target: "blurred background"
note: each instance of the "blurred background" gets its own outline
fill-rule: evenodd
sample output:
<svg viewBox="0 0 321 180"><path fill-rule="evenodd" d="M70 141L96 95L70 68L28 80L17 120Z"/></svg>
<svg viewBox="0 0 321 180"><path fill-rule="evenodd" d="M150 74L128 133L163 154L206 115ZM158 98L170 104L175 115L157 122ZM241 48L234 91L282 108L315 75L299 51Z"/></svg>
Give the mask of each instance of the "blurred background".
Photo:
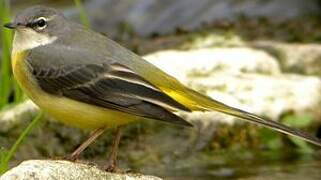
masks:
<svg viewBox="0 0 321 180"><path fill-rule="evenodd" d="M0 25L9 22L17 12L27 7L38 4L47 5L60 9L67 17L85 25L111 38L140 55L190 87L225 103L304 130L321 138L321 1L317 0L177 0L86 0L82 1L40 0L25 1L19 0L0 0ZM169 179L316 179L320 179L321 153L319 148L294 138L285 136L270 130L246 123L242 121L219 113L209 113L180 114L196 126L192 129L162 123L146 121L128 126L121 142L119 155L120 167L137 172L155 175ZM36 124L30 134L22 137L23 143L17 142L18 137L35 117L38 110L21 91L11 75L10 56L12 32L1 27L0 74L0 160L8 162L7 167L12 167L24 160L31 159L57 158L65 156L86 139L88 132L62 125L53 121L42 120ZM108 132L100 138L83 153L82 161L102 164L107 160L108 150L111 144L112 133ZM16 151L11 151L14 144L20 144ZM13 155L9 162L8 155ZM44 119L52 119L46 115Z"/></svg>

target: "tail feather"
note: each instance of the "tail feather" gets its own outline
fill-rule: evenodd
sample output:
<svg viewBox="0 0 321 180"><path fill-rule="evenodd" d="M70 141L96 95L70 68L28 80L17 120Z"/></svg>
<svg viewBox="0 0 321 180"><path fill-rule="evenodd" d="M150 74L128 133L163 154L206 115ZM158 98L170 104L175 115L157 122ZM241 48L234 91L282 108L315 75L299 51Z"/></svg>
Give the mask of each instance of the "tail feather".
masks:
<svg viewBox="0 0 321 180"><path fill-rule="evenodd" d="M264 126L289 135L295 136L311 143L316 145L321 146L321 141L320 139L305 132L294 128L292 128L272 120L264 119L256 115L232 107L226 106L226 109L222 109L213 107L213 111L214 110L240 118L248 121L254 123Z"/></svg>
<svg viewBox="0 0 321 180"><path fill-rule="evenodd" d="M192 110L207 111L216 111L220 112L240 118L247 121L267 127L283 133L297 137L316 145L321 146L321 139L318 138L309 134L298 129L292 128L275 121L265 119L253 114L233 107L231 107L220 102L214 100L195 91L188 89L187 89L185 94L187 94L187 98L194 101L196 103L191 103L191 106L187 107Z"/></svg>

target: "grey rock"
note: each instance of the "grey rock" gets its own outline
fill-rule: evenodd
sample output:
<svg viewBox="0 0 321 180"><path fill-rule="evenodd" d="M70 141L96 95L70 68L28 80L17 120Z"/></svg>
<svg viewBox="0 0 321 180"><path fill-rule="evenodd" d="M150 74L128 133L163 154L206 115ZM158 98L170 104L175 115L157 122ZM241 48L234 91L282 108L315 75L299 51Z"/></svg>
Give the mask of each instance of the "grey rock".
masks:
<svg viewBox="0 0 321 180"><path fill-rule="evenodd" d="M253 18L262 17L266 17L276 21L294 18L307 15L315 15L320 13L320 9L316 0L303 1L299 0L268 0L264 1L260 0L198 0L164 0L160 1L154 0L104 0L94 0L86 2L86 9L91 18L91 21L95 28L102 32L109 34L114 34L119 32L120 28L124 26L144 36L154 33L158 33L162 34L172 32L177 28L192 30L200 27L204 23L210 23L219 20L235 20L242 16ZM77 12L74 11L69 15Z"/></svg>
<svg viewBox="0 0 321 180"><path fill-rule="evenodd" d="M55 179L64 180L89 180L87 179L96 180L156 180L161 180L161 178L152 176L137 174L123 174L109 173L102 170L94 166L71 162L67 161L41 160L29 160L22 163L16 167L13 168L0 177L0 180L57 180Z"/></svg>
<svg viewBox="0 0 321 180"><path fill-rule="evenodd" d="M11 130L11 129L16 127L19 126L25 122L29 122L30 120L34 118L38 111L38 107L30 100L28 100L24 102L14 106L14 107L4 110L0 112L0 132L2 133L6 133Z"/></svg>
<svg viewBox="0 0 321 180"><path fill-rule="evenodd" d="M199 0L164 0L160 1L154 0L91 0L85 2L85 9L88 14L94 29L110 36L118 36L125 32L130 33L134 32L142 36L148 36L155 33L161 34L165 34L173 32L178 28L189 30L195 30L207 23L212 23L216 21L234 21L242 17L257 18L264 17L274 21L282 21L308 15L320 15L320 9L318 0L311 0L307 1L297 0L284 0L280 1L276 0ZM60 3L55 2L56 6L60 7L68 17L79 21L79 12L72 3ZM20 5L17 9L23 9L20 6L27 6L19 0L15 0L13 4ZM28 5L36 4L38 2L29 2ZM66 6L61 7L61 4Z"/></svg>

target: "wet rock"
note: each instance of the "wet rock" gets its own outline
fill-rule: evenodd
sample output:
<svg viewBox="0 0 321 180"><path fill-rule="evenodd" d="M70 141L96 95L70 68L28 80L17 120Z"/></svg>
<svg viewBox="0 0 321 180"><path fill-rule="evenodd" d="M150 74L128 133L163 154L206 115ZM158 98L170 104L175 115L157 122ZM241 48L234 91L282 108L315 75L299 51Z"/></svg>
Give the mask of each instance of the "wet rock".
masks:
<svg viewBox="0 0 321 180"><path fill-rule="evenodd" d="M94 29L109 35L114 36L120 35L125 32L130 33L135 32L142 36L148 36L156 33L161 34L165 34L173 32L178 28L188 30L194 30L199 28L208 23L212 23L216 21L234 21L241 17L258 18L264 17L276 21L282 21L308 15L320 15L320 9L318 0L300 1L302 0L268 0L264 1L258 0L197 0L178 0L174 1L170 0L164 0L160 1L154 0L91 0L85 2L85 9L89 16ZM45 2L57 8L61 8L68 17L79 21L79 12L72 2L66 1L51 1ZM12 3L15 12L31 5L35 5L39 3L38 1L25 3L20 0L14 0Z"/></svg>
<svg viewBox="0 0 321 180"><path fill-rule="evenodd" d="M23 180L36 179L57 180L55 179L64 180L85 180L89 179L94 180L102 180L106 179L119 180L161 180L161 178L146 175L138 174L123 174L109 173L102 170L92 165L88 165L76 163L65 161L43 160L30 160L24 162L10 170L0 177L0 180Z"/></svg>
<svg viewBox="0 0 321 180"><path fill-rule="evenodd" d="M219 20L234 20L240 17L266 17L274 20L283 20L306 15L314 15L320 13L320 9L316 0L305 1L295 0L285 0L281 1L273 0L264 1L256 0L245 0L241 1L237 0L197 0L178 0L174 1L170 0L164 0L160 1L152 0L108 0L104 1L100 0L95 0L91 1L87 1L86 6L87 11L91 17L91 21L95 28L110 35L116 34L123 29L136 32L141 35L145 36L155 33L163 34L175 31L176 27L189 30L197 29L205 23L210 23ZM67 14L74 14L78 11L74 11Z"/></svg>
<svg viewBox="0 0 321 180"><path fill-rule="evenodd" d="M257 166L250 170L257 169L257 172L261 172L254 175L250 175L246 177L241 178L241 179L246 180L256 180L260 179L264 180L279 179L294 179L298 180L302 179L307 180L314 180L321 179L321 175L319 172L319 170L321 166L319 162L309 162L309 165L307 166L302 163L290 163L278 164L271 167L270 168ZM291 169L291 171L282 170L282 169L286 168L287 169ZM260 173L263 172L265 173Z"/></svg>

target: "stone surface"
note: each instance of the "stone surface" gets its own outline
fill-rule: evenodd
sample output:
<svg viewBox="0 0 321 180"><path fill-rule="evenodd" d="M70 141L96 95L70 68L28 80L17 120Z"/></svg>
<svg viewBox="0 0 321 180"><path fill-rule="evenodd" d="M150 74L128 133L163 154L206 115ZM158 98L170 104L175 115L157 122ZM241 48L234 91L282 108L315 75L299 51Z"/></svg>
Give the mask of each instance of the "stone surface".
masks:
<svg viewBox="0 0 321 180"><path fill-rule="evenodd" d="M302 44L294 43L292 44L275 42L261 41L253 43L255 47L262 49L274 56L278 60L281 67L283 71L287 72L303 74L310 75L314 75L321 76L321 44Z"/></svg>
<svg viewBox="0 0 321 180"><path fill-rule="evenodd" d="M205 24L210 23L232 21L245 17L254 18L266 17L274 22L303 17L310 15L319 15L320 11L319 0L313 0L306 1L298 0L284 0L280 1L276 0L199 0L164 0L160 1L154 0L91 0L85 2L86 11L89 15L91 22L93 28L108 35L113 36L122 35L122 33L131 33L135 32L142 36L148 36L155 33L164 34L174 32L177 28L189 30L199 29ZM67 16L75 20L79 20L79 11L75 7L72 1L59 1L47 0L42 4L48 4L64 11ZM19 0L11 1L13 10L15 13L28 6L39 4L38 0L27 2Z"/></svg>
<svg viewBox="0 0 321 180"><path fill-rule="evenodd" d="M126 27L144 36L154 33L158 33L162 34L172 32L177 28L181 28L189 30L197 29L204 23L210 23L219 20L234 20L242 16L249 17L265 17L275 20L273 21L295 18L299 16L319 14L320 10L316 0L303 1L299 0L268 0L264 1L258 0L198 0L199 1L191 0L164 0L160 1L154 0L109 0L105 1L99 0L88 1L86 6L93 24L99 31L114 35L118 30Z"/></svg>
<svg viewBox="0 0 321 180"><path fill-rule="evenodd" d="M0 180L28 180L32 179L47 180L57 180L55 179L64 180L117 180L161 180L161 178L156 177L152 176L137 174L123 174L109 173L99 169L92 165L87 165L78 163L74 163L66 161L42 160L30 160L21 163L21 164L14 168L13 168L0 177Z"/></svg>
<svg viewBox="0 0 321 180"><path fill-rule="evenodd" d="M266 52L244 47L228 48L215 47L211 48L205 48L185 51L175 50L171 50L156 52L146 56L144 58L161 69L173 76L186 83L192 77L207 77L219 72L223 72L227 74L248 73L256 73L272 75L277 75L281 73L279 65L275 58Z"/></svg>
<svg viewBox="0 0 321 180"><path fill-rule="evenodd" d="M38 107L30 100L28 100L24 102L17 105L16 105L12 108L7 109L0 112L0 132L2 133L6 133L11 130L11 129L16 127L19 126L25 122L29 122L36 115L38 111Z"/></svg>

